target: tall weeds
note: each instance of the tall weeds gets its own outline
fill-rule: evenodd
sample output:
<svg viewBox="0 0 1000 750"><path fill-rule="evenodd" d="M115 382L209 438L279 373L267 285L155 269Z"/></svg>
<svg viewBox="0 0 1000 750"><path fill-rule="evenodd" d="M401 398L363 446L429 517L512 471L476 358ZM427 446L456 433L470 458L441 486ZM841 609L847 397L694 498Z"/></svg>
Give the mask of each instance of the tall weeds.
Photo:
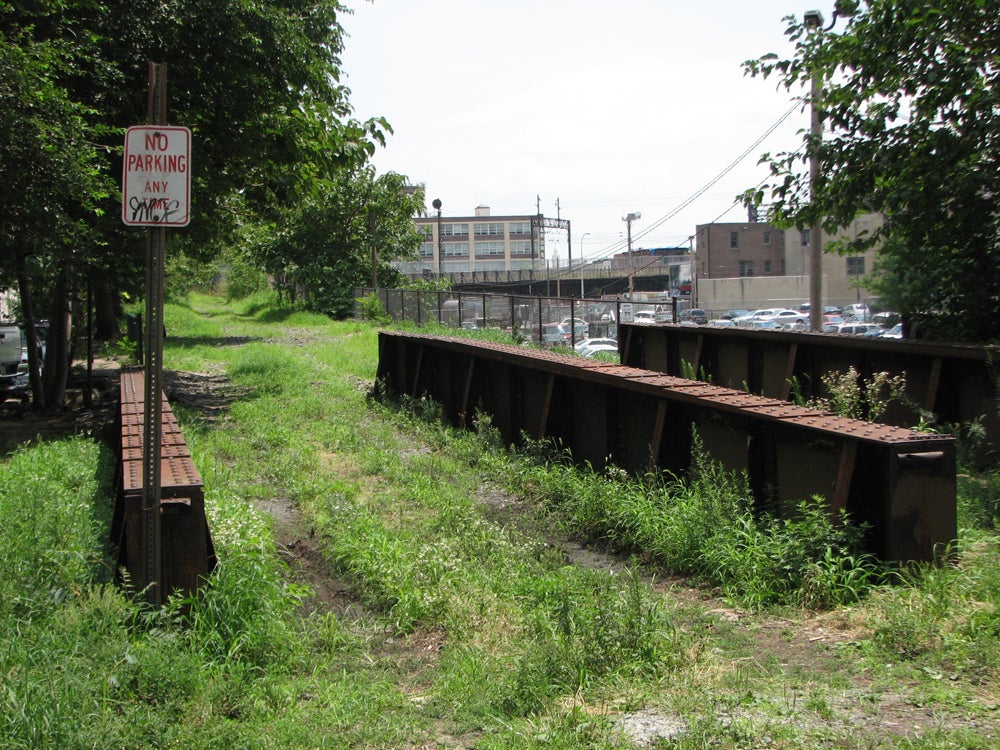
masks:
<svg viewBox="0 0 1000 750"><path fill-rule="evenodd" d="M755 608L783 604L829 607L861 600L880 579L880 567L872 557L859 551L862 532L845 515L833 520L820 497L802 501L785 518L756 512L744 477L727 471L703 452L696 437L692 470L685 478L631 477L613 467L603 472L577 468L543 442L530 446L526 454L534 459L526 464L517 459L499 462L494 468L497 481L505 481L511 490L527 488L533 499L549 508L573 532L616 549L635 553L671 573L694 576L720 588L738 604Z"/></svg>

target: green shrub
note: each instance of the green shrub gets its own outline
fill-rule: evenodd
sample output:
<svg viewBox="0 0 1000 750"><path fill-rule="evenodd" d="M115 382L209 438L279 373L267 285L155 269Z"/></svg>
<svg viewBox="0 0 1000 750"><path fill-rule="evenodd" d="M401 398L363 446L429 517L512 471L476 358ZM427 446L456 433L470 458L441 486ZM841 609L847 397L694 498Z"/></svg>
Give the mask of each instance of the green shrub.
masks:
<svg viewBox="0 0 1000 750"><path fill-rule="evenodd" d="M374 291L367 295L356 299L359 314L362 319L381 324L392 322L382 302Z"/></svg>

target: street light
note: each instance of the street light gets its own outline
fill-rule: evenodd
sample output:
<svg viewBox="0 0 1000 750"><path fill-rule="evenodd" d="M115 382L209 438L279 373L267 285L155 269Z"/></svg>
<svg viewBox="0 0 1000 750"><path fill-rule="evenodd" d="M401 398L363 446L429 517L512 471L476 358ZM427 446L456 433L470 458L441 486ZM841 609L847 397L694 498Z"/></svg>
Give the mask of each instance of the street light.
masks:
<svg viewBox="0 0 1000 750"><path fill-rule="evenodd" d="M810 330L816 332L822 330L822 222L818 220L811 226L809 258L810 257L809 279L810 301ZM814 70L812 78L810 103L811 117L810 137L811 141L810 170L810 200L815 206L816 196L816 186L819 179L820 168L818 151L822 140L822 126L817 105L822 93L822 83L820 73ZM811 34L819 32L823 25L823 17L819 10L811 10L804 13L804 24Z"/></svg>
<svg viewBox="0 0 1000 750"><path fill-rule="evenodd" d="M437 211L437 256L438 276L441 277L442 273L442 239L441 228L442 204L441 200L437 198L433 200L432 205Z"/></svg>
<svg viewBox="0 0 1000 750"><path fill-rule="evenodd" d="M580 242L580 256L579 260L580 264L580 285L581 299L585 298L584 281L584 268L585 264L584 260L583 241L586 236L591 233L586 232L581 235Z"/></svg>
<svg viewBox="0 0 1000 750"><path fill-rule="evenodd" d="M629 280L629 290L630 300L634 289L634 275L632 249L631 234L631 226L633 221L637 221L641 219L641 212L629 212L622 220L626 222L627 228L627 256Z"/></svg>

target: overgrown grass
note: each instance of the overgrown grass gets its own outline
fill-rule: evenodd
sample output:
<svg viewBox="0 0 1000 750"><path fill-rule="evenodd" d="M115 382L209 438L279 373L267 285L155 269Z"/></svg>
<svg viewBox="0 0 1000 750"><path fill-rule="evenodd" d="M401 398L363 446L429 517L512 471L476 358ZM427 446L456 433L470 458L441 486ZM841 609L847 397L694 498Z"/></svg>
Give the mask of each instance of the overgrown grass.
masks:
<svg viewBox="0 0 1000 750"><path fill-rule="evenodd" d="M740 606L759 608L778 605L795 605L822 609L860 602L883 578L883 571L872 556L861 552L863 529L855 527L845 515L831 520L822 497L801 502L783 518L757 513L745 478L725 471L704 453L695 435L694 470L684 479L653 474L634 478L613 467L602 473L576 467L567 455L558 453L546 444L534 444L527 453L534 459L526 462L524 454L491 454L493 476L514 491L528 492L560 518L570 532L615 550L634 553L670 574L691 576L718 588Z"/></svg>
<svg viewBox="0 0 1000 750"><path fill-rule="evenodd" d="M176 409L196 463L206 480L207 506L220 566L194 600L151 612L111 585L104 544L110 506L111 452L90 440L41 443L0 461L0 564L0 619L10 637L0 644L0 747L33 747L310 747L634 748L622 729L623 717L639 712L674 717L685 729L662 747L993 747L997 722L988 697L997 687L1000 585L997 536L988 530L964 531L952 565L916 569L889 585L873 578L871 562L855 554L852 527L830 522L817 503L807 502L788 518L754 518L743 482L702 458L691 478L638 477L582 470L542 445L509 453L484 417L475 433L451 430L433 404L417 400L401 408L369 398L376 365L376 329L370 323L331 321L283 307L266 294L233 305L205 296L167 307L167 368L226 373L246 392L220 421L208 421L191 409ZM720 594L757 624L779 612L785 623L804 616L798 607L823 608L856 630L836 655L837 674L792 672L760 649L753 630L721 619L657 581L673 571L704 585L696 598ZM302 533L356 598L350 616L300 607L312 594L275 540L273 508L298 507ZM906 694L937 714L922 733L864 732L838 718L877 710L878 690ZM560 539L568 533L633 557L590 568L570 564ZM874 688L855 699L851 681L862 670Z"/></svg>

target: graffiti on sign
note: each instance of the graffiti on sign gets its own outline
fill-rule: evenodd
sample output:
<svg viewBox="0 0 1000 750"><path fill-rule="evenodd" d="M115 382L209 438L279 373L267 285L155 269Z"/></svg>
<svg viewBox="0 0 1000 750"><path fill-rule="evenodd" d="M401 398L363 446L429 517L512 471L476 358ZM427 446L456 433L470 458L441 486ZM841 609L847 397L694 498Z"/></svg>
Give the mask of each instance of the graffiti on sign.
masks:
<svg viewBox="0 0 1000 750"><path fill-rule="evenodd" d="M123 168L123 189L122 220L126 225L147 226L186 226L190 220L190 132L187 128L162 126L134 126L127 130Z"/></svg>

